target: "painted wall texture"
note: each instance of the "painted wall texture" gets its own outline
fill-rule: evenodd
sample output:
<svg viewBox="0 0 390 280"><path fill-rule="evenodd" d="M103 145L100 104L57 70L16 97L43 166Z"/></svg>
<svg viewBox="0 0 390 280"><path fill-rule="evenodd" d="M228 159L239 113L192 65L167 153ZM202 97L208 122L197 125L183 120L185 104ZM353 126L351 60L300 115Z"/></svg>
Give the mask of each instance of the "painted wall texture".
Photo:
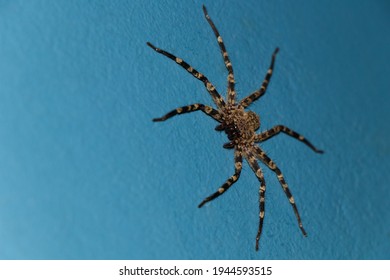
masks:
<svg viewBox="0 0 390 280"><path fill-rule="evenodd" d="M390 41L390 6L388 1L254 1L94 1L2 0L0 8L0 259L390 259L389 167ZM152 118L159 117L177 107L197 102L212 105L210 97L202 84L173 62L145 46L148 41L181 57L207 76L221 93L225 93L227 73L214 36L203 15L201 7L204 3L222 35L234 67L238 95L242 98L259 87L267 70L274 47L281 47L267 94L249 108L261 115L262 131L278 124L284 124L303 134L326 153L320 156L292 138L281 135L261 145L282 170L298 205L308 237L304 238L298 228L293 211L274 174L263 165L267 186L265 223L259 253L254 250L258 219L258 181L246 162L239 181L221 197L201 209L196 206L220 186L234 171L233 152L222 148L227 136L214 131L215 122L200 112L180 116L163 123L152 123Z"/></svg>

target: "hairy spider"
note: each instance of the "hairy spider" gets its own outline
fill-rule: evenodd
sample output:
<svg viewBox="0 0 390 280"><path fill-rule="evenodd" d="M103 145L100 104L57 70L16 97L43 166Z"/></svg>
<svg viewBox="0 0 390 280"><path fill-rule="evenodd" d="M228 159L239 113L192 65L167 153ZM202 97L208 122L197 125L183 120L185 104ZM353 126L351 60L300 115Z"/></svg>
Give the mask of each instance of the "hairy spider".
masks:
<svg viewBox="0 0 390 280"><path fill-rule="evenodd" d="M239 178L242 168L243 157L244 157L260 182L259 197L259 224L256 239L256 250L259 250L259 242L262 231L264 215L265 215L265 197L266 185L263 173L257 161L259 160L275 173L294 211L300 229L303 235L307 236L306 232L303 227L299 213L293 197L281 171L277 166L256 143L262 142L282 132L304 143L317 153L324 153L311 144L308 140L298 133L283 125L278 125L266 131L257 134L256 131L260 126L260 119L258 115L252 111L244 111L248 106L261 97L265 93L272 75L276 55L279 50L277 47L273 53L271 63L264 80L260 88L237 103L236 99L235 82L232 65L222 39L218 31L210 17L204 5L203 6L204 16L214 32L220 48L228 74L227 79L227 100L225 101L210 81L201 73L196 70L182 59L147 42L147 45L157 52L169 58L174 61L203 83L211 96L217 108L197 103L175 109L160 118L152 119L156 122L164 121L176 115L193 112L199 110L211 117L219 123L214 130L226 132L229 141L222 146L227 149L234 149L235 171L233 175L214 193L203 200L198 207L202 207L206 203L218 197L229 189Z"/></svg>

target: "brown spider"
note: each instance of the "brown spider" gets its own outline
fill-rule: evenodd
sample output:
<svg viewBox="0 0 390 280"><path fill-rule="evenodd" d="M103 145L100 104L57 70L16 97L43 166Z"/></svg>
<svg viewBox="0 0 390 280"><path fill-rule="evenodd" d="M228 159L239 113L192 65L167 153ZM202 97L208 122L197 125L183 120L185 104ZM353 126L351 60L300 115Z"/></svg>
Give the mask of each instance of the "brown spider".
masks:
<svg viewBox="0 0 390 280"><path fill-rule="evenodd" d="M237 103L236 98L235 83L232 65L222 39L203 4L203 12L217 39L228 72L227 81L227 101L219 94L211 82L203 75L183 60L166 51L162 50L147 42L147 45L157 52L169 58L177 63L191 74L197 79L203 82L218 109L198 103L178 108L168 113L162 117L153 119L154 122L164 121L176 115L200 110L221 124L216 126L215 130L220 131L225 131L229 141L222 146L227 149L234 149L235 171L233 175L214 193L203 200L198 207L202 207L206 203L218 197L230 188L239 178L242 168L242 162L244 157L260 182L259 197L259 224L256 239L256 250L259 250L259 242L262 230L263 222L265 211L265 196L266 186L262 170L259 166L257 160L259 160L263 163L275 173L293 209L298 222L299 227L305 237L307 234L303 227L299 213L293 197L290 191L282 173L277 166L256 143L262 142L282 132L302 142L318 153L324 153L315 147L306 139L303 136L283 125L278 125L268 130L258 134L256 132L260 126L260 119L258 115L251 111L244 111L250 104L260 98L265 93L272 74L276 55L280 49L276 48L272 56L271 63L261 87Z"/></svg>

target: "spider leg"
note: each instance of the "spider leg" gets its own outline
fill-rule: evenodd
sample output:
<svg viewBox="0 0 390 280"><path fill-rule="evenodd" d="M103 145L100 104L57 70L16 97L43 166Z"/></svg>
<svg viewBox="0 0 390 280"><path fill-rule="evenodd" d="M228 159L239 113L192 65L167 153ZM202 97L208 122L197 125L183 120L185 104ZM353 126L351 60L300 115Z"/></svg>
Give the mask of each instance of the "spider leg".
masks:
<svg viewBox="0 0 390 280"><path fill-rule="evenodd" d="M264 80L260 89L254 92L240 101L240 103L244 108L248 107L251 103L255 101L263 95L264 95L268 86L270 80L272 76L275 59L277 54L280 48L276 48L273 53L271 63L268 70Z"/></svg>
<svg viewBox="0 0 390 280"><path fill-rule="evenodd" d="M198 208L200 208L205 204L213 200L221 195L231 187L239 178L242 168L242 158L241 151L236 150L235 153L235 172L218 190L214 193L203 200L198 206Z"/></svg>
<svg viewBox="0 0 390 280"><path fill-rule="evenodd" d="M216 37L223 57L226 68L227 69L229 74L228 75L227 79L228 83L228 89L227 87L228 93L227 100L229 104L234 104L235 100L235 89L234 91L235 83L233 69L232 65L231 63L222 38L219 33L215 25L208 14L206 7L203 4L203 10L205 17L212 29Z"/></svg>
<svg viewBox="0 0 390 280"><path fill-rule="evenodd" d="M307 234L303 227L301 219L296 205L293 196L290 191L288 186L281 171L271 159L257 146L255 146L256 153L256 157L259 159L271 169L276 174L279 181L290 203L293 208L299 227L305 237L307 236Z"/></svg>
<svg viewBox="0 0 390 280"><path fill-rule="evenodd" d="M197 103L195 104L194 104L177 108L176 109L171 111L165 115L159 118L154 118L153 121L156 122L164 121L174 116L179 114L188 113L200 110L206 114L219 122L221 122L221 117L220 113L216 110L209 106Z"/></svg>
<svg viewBox="0 0 390 280"><path fill-rule="evenodd" d="M168 52L156 47L149 42L147 42L147 45L157 52L169 58L174 61L191 74L197 79L203 82L207 90L210 94L213 99L214 103L220 108L222 108L225 104L224 100L223 99L214 86L211 82L209 82L208 78L201 73L196 70L183 60L179 58Z"/></svg>
<svg viewBox="0 0 390 280"><path fill-rule="evenodd" d="M308 141L305 137L301 135L289 128L285 126L281 125L278 125L266 131L256 135L255 138L255 142L261 142L267 140L272 137L282 132L302 142L311 148L314 152L319 153L324 153L323 151L318 149Z"/></svg>
<svg viewBox="0 0 390 280"><path fill-rule="evenodd" d="M266 186L264 176L262 171L256 160L255 156L251 153L247 153L247 158L246 156L247 161L254 172L256 176L260 182L259 195L259 206L260 210L259 215L259 224L258 231L256 237L256 251L260 250L259 249L259 243L262 231L265 212L265 196Z"/></svg>

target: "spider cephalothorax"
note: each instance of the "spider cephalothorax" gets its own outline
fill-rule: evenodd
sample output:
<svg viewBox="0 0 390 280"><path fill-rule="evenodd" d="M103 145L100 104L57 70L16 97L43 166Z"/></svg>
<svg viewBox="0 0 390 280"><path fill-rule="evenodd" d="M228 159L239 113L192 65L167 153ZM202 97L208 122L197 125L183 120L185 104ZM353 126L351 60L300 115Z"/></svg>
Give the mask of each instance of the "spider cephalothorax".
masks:
<svg viewBox="0 0 390 280"><path fill-rule="evenodd" d="M224 148L231 149L235 147L237 148L241 148L244 146L253 145L255 141L256 130L260 127L260 121L259 116L255 113L251 111L245 111L242 106L236 106L238 107L233 109L226 113L225 114L222 123L216 127L216 130L224 130L230 142L224 144Z"/></svg>
<svg viewBox="0 0 390 280"><path fill-rule="evenodd" d="M261 235L265 210L265 197L266 185L263 173L258 164L257 160L259 160L275 173L289 201L292 206L300 228L304 236L306 236L296 204L282 173L277 166L256 143L262 142L282 132L302 142L318 153L322 153L322 151L317 149L307 140L302 136L285 126L279 125L258 134L256 132L260 126L260 119L258 115L251 111L244 111L250 104L258 99L265 93L272 75L276 55L279 49L277 47L272 56L271 63L264 80L260 88L238 102L236 100L235 83L233 69L224 44L222 39L214 24L209 16L205 7L203 5L203 12L217 39L224 61L228 74L227 80L228 84L227 89L227 97L226 101L218 92L211 82L206 77L180 58L179 58L168 52L156 47L148 42L147 45L157 52L166 56L177 63L197 79L203 82L207 91L208 91L217 107L216 109L206 105L197 103L175 109L160 118L153 119L153 121L163 121L176 115L200 110L207 115L211 117L219 123L215 129L226 133L229 140L223 147L227 149L234 149L235 171L233 175L214 193L203 200L198 207L202 207L206 203L218 197L232 186L239 178L242 168L242 160L246 160L260 182L259 199L259 224L256 239L256 251L259 247L259 240Z"/></svg>

